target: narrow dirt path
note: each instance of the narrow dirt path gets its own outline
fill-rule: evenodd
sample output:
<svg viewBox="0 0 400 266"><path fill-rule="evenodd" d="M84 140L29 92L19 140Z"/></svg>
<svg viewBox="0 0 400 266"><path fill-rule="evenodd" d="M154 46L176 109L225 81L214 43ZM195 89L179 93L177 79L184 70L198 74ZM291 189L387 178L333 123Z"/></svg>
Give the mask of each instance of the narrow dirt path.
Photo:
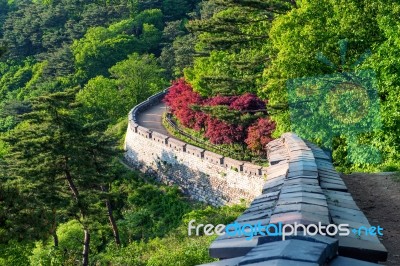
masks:
<svg viewBox="0 0 400 266"><path fill-rule="evenodd" d="M393 179L393 174L385 173L376 174L354 173L348 175L342 174L342 177L357 204L367 217L371 225L375 226L379 225L384 228L382 242L389 252L388 261L383 265L400 266L400 182L395 182Z"/></svg>

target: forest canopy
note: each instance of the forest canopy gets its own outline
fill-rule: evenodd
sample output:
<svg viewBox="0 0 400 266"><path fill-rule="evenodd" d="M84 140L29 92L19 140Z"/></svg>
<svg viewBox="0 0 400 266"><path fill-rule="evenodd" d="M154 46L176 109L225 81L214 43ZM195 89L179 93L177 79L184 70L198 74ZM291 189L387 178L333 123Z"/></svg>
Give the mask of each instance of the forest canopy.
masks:
<svg viewBox="0 0 400 266"><path fill-rule="evenodd" d="M173 85L165 100L180 125L215 145L250 151L257 157L265 158L265 144L287 131L292 131L332 152L335 166L342 171L361 171L400 170L400 2L393 0L302 0L206 0L89 0L0 0L0 265L72 265L78 263L104 265L174 265L177 260L183 265L194 265L212 261L206 250L212 238L206 236L190 239L184 237L185 223L190 217L223 223L231 221L243 210L243 206L215 208L190 201L175 188L161 185L138 172L129 170L121 164L123 140L127 125L127 115L130 109L153 94Z"/></svg>

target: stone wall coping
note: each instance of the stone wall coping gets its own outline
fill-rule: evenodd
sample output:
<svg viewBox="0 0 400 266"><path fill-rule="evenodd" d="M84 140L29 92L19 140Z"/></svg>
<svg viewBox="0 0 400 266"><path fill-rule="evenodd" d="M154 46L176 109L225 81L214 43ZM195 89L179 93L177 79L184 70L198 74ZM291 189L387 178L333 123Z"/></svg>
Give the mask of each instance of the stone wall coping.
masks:
<svg viewBox="0 0 400 266"><path fill-rule="evenodd" d="M221 159L225 157L221 155L207 150L205 150L204 155L206 157L210 157L218 159Z"/></svg>
<svg viewBox="0 0 400 266"><path fill-rule="evenodd" d="M188 144L187 143L186 148L187 150L199 152L205 152L205 149L203 149L199 147Z"/></svg>
<svg viewBox="0 0 400 266"><path fill-rule="evenodd" d="M145 127L138 125L137 128L138 132L148 133L152 133L152 130L149 129Z"/></svg>
<svg viewBox="0 0 400 266"><path fill-rule="evenodd" d="M242 161L234 159L227 157L225 157L224 160L225 164L229 164L240 165L244 165L244 161Z"/></svg>
<svg viewBox="0 0 400 266"><path fill-rule="evenodd" d="M183 146L188 145L186 143L180 140L170 137L168 140L168 143L171 144L175 144L176 146L180 146L185 147Z"/></svg>
<svg viewBox="0 0 400 266"><path fill-rule="evenodd" d="M170 137L161 133L154 131L152 131L152 135L161 139L165 139L170 138Z"/></svg>
<svg viewBox="0 0 400 266"><path fill-rule="evenodd" d="M294 133L286 133L281 136L281 141L277 141L268 146L268 151L277 163L268 167L262 167L262 172L267 172L267 180L264 186L262 194L253 201L250 206L235 222L254 225L262 220L263 226L280 223L284 224L323 225L334 224L338 225L346 221L353 229L362 226L370 227L368 220L355 203L344 182L336 172L329 158L319 158L314 156L323 152L318 146L308 144ZM265 262L266 266L271 259L280 260L279 265L299 265L306 261L319 265L330 264L339 255L352 257L354 262L350 265L379 265L365 262L387 261L387 251L377 237L366 238L364 233L358 237L337 235L333 238L321 233L313 236L293 236L283 241L279 238L259 236L254 237L252 242L241 236L220 236L209 246L209 253L212 257L226 259L227 263L217 264L216 265L232 266ZM228 260L242 255L238 264ZM250 171L252 164L245 163L244 169ZM353 215L352 219L357 218L354 223L349 217L349 212Z"/></svg>
<svg viewBox="0 0 400 266"><path fill-rule="evenodd" d="M249 168L255 169L259 170L257 169L262 169L263 167L261 166L246 162L244 163L244 167Z"/></svg>

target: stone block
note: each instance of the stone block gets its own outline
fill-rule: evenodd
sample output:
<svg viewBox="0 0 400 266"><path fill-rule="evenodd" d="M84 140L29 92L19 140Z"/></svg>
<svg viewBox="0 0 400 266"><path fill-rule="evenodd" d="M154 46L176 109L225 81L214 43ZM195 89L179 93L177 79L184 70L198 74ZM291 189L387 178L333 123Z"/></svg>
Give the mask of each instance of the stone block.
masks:
<svg viewBox="0 0 400 266"><path fill-rule="evenodd" d="M258 176L257 175L262 175L261 171L262 167L254 164L248 163L244 163L243 168L243 172L246 174Z"/></svg>
<svg viewBox="0 0 400 266"><path fill-rule="evenodd" d="M339 255L352 258L373 262L384 261L388 260L386 259L388 254L386 248L380 243L369 241L354 238L346 236L335 236L339 241Z"/></svg>
<svg viewBox="0 0 400 266"><path fill-rule="evenodd" d="M279 191L272 191L274 192L270 192L262 194L254 199L251 205L262 202L272 201L276 201L278 199L279 195ZM278 193L275 195L273 195L273 193Z"/></svg>
<svg viewBox="0 0 400 266"><path fill-rule="evenodd" d="M322 199L313 198L305 197L301 197L302 196L298 197L287 198L281 199L280 197L277 204L280 205L291 204L298 203L302 203L316 205L327 207L328 205L326 200Z"/></svg>
<svg viewBox="0 0 400 266"><path fill-rule="evenodd" d="M340 191L344 191L344 192L348 191L346 186L338 184L323 182L321 182L321 188L324 189Z"/></svg>
<svg viewBox="0 0 400 266"><path fill-rule="evenodd" d="M378 266L382 264L379 264L373 263L361 260L354 259L346 257L340 256L338 256L328 263L328 266Z"/></svg>
<svg viewBox="0 0 400 266"><path fill-rule="evenodd" d="M201 148L188 144L186 146L186 152L199 158L204 158L204 154L205 150Z"/></svg>
<svg viewBox="0 0 400 266"><path fill-rule="evenodd" d="M263 210L265 211L255 212L253 210L253 212L240 215L236 220L236 221L240 223L244 223L248 221L257 221L263 219L270 218L272 213L272 210L267 211Z"/></svg>
<svg viewBox="0 0 400 266"><path fill-rule="evenodd" d="M328 259L326 256L325 250L327 246L326 244L307 241L293 239L291 240L283 241L279 241L263 244L258 246L253 249L240 261L238 265L250 265L256 263L260 263L264 262L263 266L264 265L269 265L269 261L282 259L282 260L306 262L313 263L317 265L323 265Z"/></svg>
<svg viewBox="0 0 400 266"><path fill-rule="evenodd" d="M282 177L280 178L276 178L272 180L267 180L267 181L263 187L262 193L264 194L267 193L278 191L280 191L280 189L282 186L284 182L284 178Z"/></svg>
<svg viewBox="0 0 400 266"><path fill-rule="evenodd" d="M354 200L351 198L342 197L338 196L334 196L324 193L326 197L327 202L329 202L336 206L340 206L344 207L349 206L354 206L358 208L355 208L359 210L359 209L356 204ZM352 209L354 209L353 207ZM343 205L344 204L346 205Z"/></svg>
<svg viewBox="0 0 400 266"><path fill-rule="evenodd" d="M345 215L364 215L364 213L362 211L338 206L335 206L331 204L328 204L328 208L331 214L332 212L334 213L336 212Z"/></svg>
<svg viewBox="0 0 400 266"><path fill-rule="evenodd" d="M160 133L156 132L152 132L152 139L156 142L164 144L168 144L168 141L169 137Z"/></svg>
<svg viewBox="0 0 400 266"><path fill-rule="evenodd" d="M276 204L278 197L273 197L275 198L256 199L254 200L253 201L250 205L250 207L259 207L264 206L265 208L269 208L268 206L272 205L273 207Z"/></svg>
<svg viewBox="0 0 400 266"><path fill-rule="evenodd" d="M323 190L324 194L329 195L329 196L334 198L336 197L340 198L338 197L348 200L353 200L353 199L350 193L349 192L335 191L327 190Z"/></svg>
<svg viewBox="0 0 400 266"><path fill-rule="evenodd" d="M209 151L205 151L204 154L204 159L214 164L220 165L224 163L224 158L223 156Z"/></svg>
<svg viewBox="0 0 400 266"><path fill-rule="evenodd" d="M360 210L358 206L357 206L355 202L347 201L339 201L335 199L331 199L327 198L328 208L332 207L330 206L335 206L349 209Z"/></svg>
<svg viewBox="0 0 400 266"><path fill-rule="evenodd" d="M265 211L273 210L275 207L275 202L263 202L265 203L261 203L252 205L247 209L243 212L243 214L250 213L260 211L266 212Z"/></svg>
<svg viewBox="0 0 400 266"><path fill-rule="evenodd" d="M282 188L281 193L283 194L287 193L302 192L315 193L319 194L323 194L323 192L321 188L317 185L304 184L304 183L293 184L287 185L285 181L285 185Z"/></svg>
<svg viewBox="0 0 400 266"><path fill-rule="evenodd" d="M152 139L152 132L151 130L141 126L138 126L137 129L137 133L142 136L149 139Z"/></svg>
<svg viewBox="0 0 400 266"><path fill-rule="evenodd" d="M369 224L368 220L365 215L361 212L358 212L354 210L352 210L353 212L351 213L343 211L338 211L333 209L328 206L330 214L333 220L334 219L339 219L348 220L356 222L365 224ZM346 209L349 210L351 209Z"/></svg>
<svg viewBox="0 0 400 266"><path fill-rule="evenodd" d="M130 120L129 122L130 128L134 133L137 133L137 129L139 125L136 123Z"/></svg>
<svg viewBox="0 0 400 266"><path fill-rule="evenodd" d="M319 243L326 244L327 246L325 250L325 254L324 255L330 260L337 256L338 248L338 240L334 238L326 236L323 236L318 234L314 236L305 235L301 234L296 235L298 236L292 235L294 236L286 236L285 240L289 240L294 239L306 241ZM271 240L266 238L260 238L259 241L259 245L266 243L271 242Z"/></svg>
<svg viewBox="0 0 400 266"><path fill-rule="evenodd" d="M238 172L242 172L243 170L243 168L244 162L236 160L231 158L225 157L224 160L224 166L229 169L231 169Z"/></svg>
<svg viewBox="0 0 400 266"><path fill-rule="evenodd" d="M271 165L267 167L267 173L268 175L277 171L279 172L280 171L284 171L281 169L288 169L289 165L289 162L285 161L283 161L274 165Z"/></svg>
<svg viewBox="0 0 400 266"><path fill-rule="evenodd" d="M274 214L276 214L288 212L306 212L324 216L329 217L329 211L327 207L320 206L316 205L312 205L299 203L300 204L295 204L279 205L275 207L274 212Z"/></svg>
<svg viewBox="0 0 400 266"><path fill-rule="evenodd" d="M338 178L326 177L321 177L320 175L320 181L323 182L335 184L345 186L345 184L342 179Z"/></svg>
<svg viewBox="0 0 400 266"><path fill-rule="evenodd" d="M282 193L282 191L279 198L279 202L282 199L296 198L300 197L316 199L326 200L326 198L324 194L318 193L306 192L300 191L300 192Z"/></svg>
<svg viewBox="0 0 400 266"><path fill-rule="evenodd" d="M258 237L254 237L250 240L246 240L244 237L240 237L224 239L224 237L219 237L210 244L209 251L210 257L215 258L225 259L237 257L246 255L248 252L258 245Z"/></svg>
<svg viewBox="0 0 400 266"><path fill-rule="evenodd" d="M319 186L319 182L317 178L313 177L309 177L299 176L298 177L294 177L287 180L285 180L285 187L295 185L303 184L308 185Z"/></svg>
<svg viewBox="0 0 400 266"><path fill-rule="evenodd" d="M277 223L288 224L294 224L294 223L306 225L315 224L317 225L320 221L322 225L326 225L330 224L329 216L325 214L319 214L302 211L298 212L294 211L292 212L287 212L275 214L272 215L270 219L270 223L277 224Z"/></svg>
<svg viewBox="0 0 400 266"><path fill-rule="evenodd" d="M269 159L269 163L272 165L278 164L279 163L283 161L286 162L288 161L288 158L287 157L283 158L285 157L277 157Z"/></svg>
<svg viewBox="0 0 400 266"><path fill-rule="evenodd" d="M186 146L187 144L185 142L178 140L174 138L169 138L168 141L168 147L169 147L177 151L185 152L186 150Z"/></svg>
<svg viewBox="0 0 400 266"><path fill-rule="evenodd" d="M324 160L323 160L316 158L315 161L318 167L320 168L324 167L326 169L334 169L333 164L331 162Z"/></svg>
<svg viewBox="0 0 400 266"><path fill-rule="evenodd" d="M319 169L318 171L320 178L330 178L340 180L342 180L339 174L335 172L332 172L322 171Z"/></svg>
<svg viewBox="0 0 400 266"><path fill-rule="evenodd" d="M306 170L309 171L316 172L318 171L317 166L315 163L316 162L308 161L298 161L292 162L292 160L289 164L289 170L292 171Z"/></svg>
<svg viewBox="0 0 400 266"><path fill-rule="evenodd" d="M301 170L295 171L297 170L292 171L290 168L287 177L290 178L296 177L299 176L306 176L316 178L318 178L318 172L316 171Z"/></svg>

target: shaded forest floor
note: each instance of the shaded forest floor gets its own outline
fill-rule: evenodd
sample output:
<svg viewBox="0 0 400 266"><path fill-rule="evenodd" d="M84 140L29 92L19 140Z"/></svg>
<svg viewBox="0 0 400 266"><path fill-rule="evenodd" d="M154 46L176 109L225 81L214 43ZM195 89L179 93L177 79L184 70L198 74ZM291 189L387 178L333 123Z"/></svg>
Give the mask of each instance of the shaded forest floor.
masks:
<svg viewBox="0 0 400 266"><path fill-rule="evenodd" d="M349 175L342 174L342 177L357 204L367 217L371 225L375 226L379 225L384 229L382 238L382 242L387 249L389 253L387 262L383 263L385 265L396 266L400 265L400 182L394 181L395 174L385 173L372 174L360 173L347 174Z"/></svg>

